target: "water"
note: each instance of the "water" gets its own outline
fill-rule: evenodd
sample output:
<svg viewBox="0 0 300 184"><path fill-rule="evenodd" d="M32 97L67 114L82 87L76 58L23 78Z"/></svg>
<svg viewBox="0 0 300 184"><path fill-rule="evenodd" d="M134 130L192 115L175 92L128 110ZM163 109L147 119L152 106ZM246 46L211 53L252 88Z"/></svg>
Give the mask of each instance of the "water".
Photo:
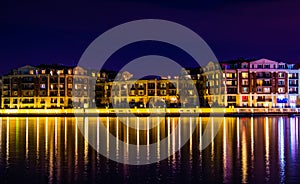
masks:
<svg viewBox="0 0 300 184"><path fill-rule="evenodd" d="M300 181L299 138L299 117L273 117L243 118L224 118L220 129L210 145L204 150L198 150L202 140L200 133L206 128L207 118L197 118L192 120L196 122L196 128L190 140L175 154L157 163L143 166L133 166L114 162L101 155L85 140L83 135L95 134L97 118L58 118L0 118L0 183L25 183L81 183L85 182L98 183L169 183L222 182L295 182ZM160 121L159 129L155 127L149 131L138 131L124 127L119 119L113 118L100 118L101 122L120 140L133 144L146 145L167 137L177 126L190 123L192 118L151 118L151 122ZM167 151L172 151L174 145L182 139L178 137L173 139L174 143L168 143ZM135 118L128 121L143 123L148 122L147 118ZM77 128L84 124L83 132ZM96 146L102 146L101 140ZM159 146L157 150L163 150ZM140 150L134 150L135 154ZM112 149L107 147L108 152ZM156 154L151 156L160 156Z"/></svg>

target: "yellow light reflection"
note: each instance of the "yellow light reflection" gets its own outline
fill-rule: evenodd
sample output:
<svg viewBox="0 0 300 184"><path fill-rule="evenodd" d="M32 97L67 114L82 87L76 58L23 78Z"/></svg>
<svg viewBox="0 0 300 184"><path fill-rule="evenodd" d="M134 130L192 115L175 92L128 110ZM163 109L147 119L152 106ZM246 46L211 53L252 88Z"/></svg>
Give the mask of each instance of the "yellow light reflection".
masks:
<svg viewBox="0 0 300 184"><path fill-rule="evenodd" d="M75 162L75 166L74 171L76 174L78 171L78 117L75 117L75 146L74 155L75 159L74 157Z"/></svg>
<svg viewBox="0 0 300 184"><path fill-rule="evenodd" d="M117 117L116 120L116 157L118 160L119 156L119 117Z"/></svg>
<svg viewBox="0 0 300 184"><path fill-rule="evenodd" d="M160 117L157 117L157 123L158 121L157 130L157 157L159 161L160 158Z"/></svg>
<svg viewBox="0 0 300 184"><path fill-rule="evenodd" d="M178 120L178 146L180 149L181 145L181 117L179 117ZM179 150L179 157L181 153Z"/></svg>
<svg viewBox="0 0 300 184"><path fill-rule="evenodd" d="M150 119L151 118L147 117L147 159L149 162L150 156L150 146L149 148L150 144Z"/></svg>
<svg viewBox="0 0 300 184"><path fill-rule="evenodd" d="M45 132L45 152L47 156L48 154L48 117L46 117Z"/></svg>
<svg viewBox="0 0 300 184"><path fill-rule="evenodd" d="M65 116L64 121L64 131L65 129L64 134L64 143L65 145L64 144L65 148L65 156L67 153L67 132L68 134L67 127L67 119Z"/></svg>
<svg viewBox="0 0 300 184"><path fill-rule="evenodd" d="M147 145L149 149L150 139L150 119L151 118L147 117Z"/></svg>
<svg viewBox="0 0 300 184"><path fill-rule="evenodd" d="M28 144L29 141L28 136L28 132L29 134L28 130L29 132L28 127L28 116L26 119L26 141L25 139L26 145L26 155L25 153L26 157L26 161L28 158L28 151L29 153Z"/></svg>
<svg viewBox="0 0 300 184"><path fill-rule="evenodd" d="M173 159L172 159L174 163L176 158L174 153L175 153L176 146L175 133L176 126L175 125L175 120L173 117L172 122L172 140L173 138L172 145L172 151L173 155L172 153Z"/></svg>
<svg viewBox="0 0 300 184"><path fill-rule="evenodd" d="M126 126L127 124L126 129L126 138L127 146L126 144L127 148L127 154L129 150L129 117L127 117L126 120Z"/></svg>
<svg viewBox="0 0 300 184"><path fill-rule="evenodd" d="M0 117L0 153L2 153L2 117Z"/></svg>
<svg viewBox="0 0 300 184"><path fill-rule="evenodd" d="M212 123L211 130L211 161L215 160L214 159L214 136L213 138L214 132L214 117L211 117L211 125Z"/></svg>
<svg viewBox="0 0 300 184"><path fill-rule="evenodd" d="M9 117L7 117L6 128L7 128L6 131L6 161L8 165L9 163L9 132L10 134L9 125Z"/></svg>
<svg viewBox="0 0 300 184"><path fill-rule="evenodd" d="M189 142L190 140L190 160L192 160L193 156L192 155L193 151L192 153L192 145L193 141L192 136L193 132L192 131L192 117L190 117L189 126L190 124L189 128L190 138Z"/></svg>
<svg viewBox="0 0 300 184"><path fill-rule="evenodd" d="M36 123L36 147L37 145L36 149L37 161L39 158L39 119L37 116Z"/></svg>
<svg viewBox="0 0 300 184"><path fill-rule="evenodd" d="M199 142L200 152L200 156L202 156L202 117L200 117L199 120Z"/></svg>
<svg viewBox="0 0 300 184"><path fill-rule="evenodd" d="M168 145L167 152L168 150L168 155L170 155L170 143L171 145L170 140L170 131L171 133L170 126L170 117L168 117L167 120L167 135ZM168 161L170 158L171 157L168 157Z"/></svg>
<svg viewBox="0 0 300 184"><path fill-rule="evenodd" d="M136 136L137 142L136 141L137 147L137 151L136 149L137 153L137 159L139 163L139 151L140 139L139 141L140 137L139 130L140 124L140 120L139 122L140 118L138 117L137 116L136 123L136 132L137 138Z"/></svg>
<svg viewBox="0 0 300 184"><path fill-rule="evenodd" d="M107 157L109 157L109 135L110 131L109 130L110 124L109 117L107 117L107 131L106 129L107 133L106 138L107 140L106 145L107 147L106 146Z"/></svg>
<svg viewBox="0 0 300 184"><path fill-rule="evenodd" d="M242 152L242 183L246 183L247 181L247 173L248 169L247 162L248 158L247 160L248 153L247 155L247 146L246 133L246 129L244 126L242 129L242 148L241 146Z"/></svg>
<svg viewBox="0 0 300 184"><path fill-rule="evenodd" d="M237 145L238 149L240 146L240 142L239 129L240 129L239 126L240 122L239 121L239 117L237 117Z"/></svg>
<svg viewBox="0 0 300 184"><path fill-rule="evenodd" d="M85 117L84 120L84 136L85 134L84 139L84 161L85 165L84 163L86 169L87 169L88 161L88 132L89 134L88 123L89 125L88 117Z"/></svg>
<svg viewBox="0 0 300 184"><path fill-rule="evenodd" d="M58 134L57 130L58 132L57 127L58 129L57 125L58 121L57 123L58 119L59 118L55 117L55 136L54 136L55 138L54 142L55 140L55 155L57 151L57 144L58 140L57 142L57 135L58 137L57 133Z"/></svg>
<svg viewBox="0 0 300 184"><path fill-rule="evenodd" d="M252 116L251 118L251 158L252 166L254 163L254 121Z"/></svg>
<svg viewBox="0 0 300 184"><path fill-rule="evenodd" d="M231 176L228 176L230 173L228 166L227 157L228 157L227 148L227 125L224 117L223 124L223 180L224 182L228 182L227 179Z"/></svg>
<svg viewBox="0 0 300 184"><path fill-rule="evenodd" d="M99 131L100 125L100 119L101 118L97 117L97 132L96 130L97 134L96 132L97 136L97 152L101 151L100 150L100 135Z"/></svg>

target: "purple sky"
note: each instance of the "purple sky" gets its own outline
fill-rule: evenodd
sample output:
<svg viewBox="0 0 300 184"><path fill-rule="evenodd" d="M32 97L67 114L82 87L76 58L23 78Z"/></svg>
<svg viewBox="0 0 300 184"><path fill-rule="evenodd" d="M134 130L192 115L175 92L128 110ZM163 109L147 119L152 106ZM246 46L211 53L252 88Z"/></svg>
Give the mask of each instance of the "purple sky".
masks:
<svg viewBox="0 0 300 184"><path fill-rule="evenodd" d="M36 65L41 64L61 63L67 65L76 64L89 43L105 31L113 27L131 20L150 18L163 19L174 21L188 27L198 33L210 46L219 60L227 60L241 57L248 58L263 58L296 63L300 62L300 2L289 0L267 1L269 0L255 1L246 0L240 1L235 0L228 1L220 0L203 3L199 0L177 1L139 0L107 1L80 3L73 1L63 3L54 1L48 3L44 1L37 3L18 3L10 1L0 3L0 74L6 73L13 68L28 64ZM146 54L143 50L135 50L129 54L132 60L137 51ZM121 52L114 59L122 59Z"/></svg>

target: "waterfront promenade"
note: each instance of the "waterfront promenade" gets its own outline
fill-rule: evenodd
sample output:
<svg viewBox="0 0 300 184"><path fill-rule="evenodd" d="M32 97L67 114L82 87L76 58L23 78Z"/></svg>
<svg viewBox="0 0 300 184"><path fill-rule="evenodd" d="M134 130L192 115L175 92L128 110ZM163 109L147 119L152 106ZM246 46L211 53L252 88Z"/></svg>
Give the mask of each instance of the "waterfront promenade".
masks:
<svg viewBox="0 0 300 184"><path fill-rule="evenodd" d="M300 108L154 108L139 108L125 109L120 108L116 109L0 109L0 117L18 117L22 116L29 117L62 116L89 116L112 117L117 115L120 116L133 116L131 115L140 116L178 116L227 116L229 117L242 116L295 116L300 115Z"/></svg>

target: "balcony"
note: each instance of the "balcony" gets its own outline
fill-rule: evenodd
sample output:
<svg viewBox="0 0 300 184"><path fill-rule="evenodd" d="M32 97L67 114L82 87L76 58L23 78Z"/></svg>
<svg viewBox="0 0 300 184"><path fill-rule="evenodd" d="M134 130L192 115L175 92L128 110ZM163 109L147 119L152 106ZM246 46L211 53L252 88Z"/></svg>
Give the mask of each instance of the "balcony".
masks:
<svg viewBox="0 0 300 184"><path fill-rule="evenodd" d="M272 78L272 75L270 74L263 73L265 74L256 75L256 78L260 79L261 78Z"/></svg>
<svg viewBox="0 0 300 184"><path fill-rule="evenodd" d="M258 83L255 85L259 86L272 86L272 84L271 83L267 83L265 82L260 84Z"/></svg>

